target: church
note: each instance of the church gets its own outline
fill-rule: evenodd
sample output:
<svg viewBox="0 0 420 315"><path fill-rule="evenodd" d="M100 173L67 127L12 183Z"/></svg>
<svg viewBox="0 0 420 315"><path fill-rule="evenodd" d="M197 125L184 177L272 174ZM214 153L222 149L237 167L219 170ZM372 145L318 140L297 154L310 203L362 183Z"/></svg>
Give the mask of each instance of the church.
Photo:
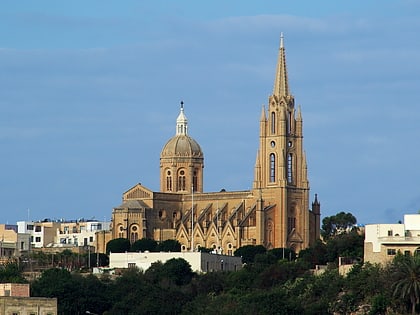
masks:
<svg viewBox="0 0 420 315"><path fill-rule="evenodd" d="M259 145L254 170L254 180L251 190L235 191L205 192L203 188L204 174L204 153L199 144L191 137L186 114L182 101L176 123L176 131L174 136L164 145L160 155L160 192L153 191L141 184L137 184L123 193L121 205L112 210L111 238L126 238L133 242L142 238L149 238L159 241L175 239L180 242L183 251L194 251L201 247L211 248L220 253L231 255L240 247L247 245L264 245L267 249L278 248L290 248L297 252L310 246L319 238L320 226L320 204L316 196L309 209L309 185L305 152L303 148L303 121L300 107L296 110L294 97L290 92L287 72L284 39L282 34L280 45L272 95L268 99L267 105L263 107L259 119Z"/></svg>

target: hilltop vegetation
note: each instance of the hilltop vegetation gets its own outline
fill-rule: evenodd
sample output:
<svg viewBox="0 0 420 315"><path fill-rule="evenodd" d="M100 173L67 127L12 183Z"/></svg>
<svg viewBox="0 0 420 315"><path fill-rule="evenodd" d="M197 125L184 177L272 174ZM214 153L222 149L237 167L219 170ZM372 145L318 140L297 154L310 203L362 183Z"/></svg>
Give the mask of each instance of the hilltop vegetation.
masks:
<svg viewBox="0 0 420 315"><path fill-rule="evenodd" d="M242 256L245 268L235 272L215 272L204 274L197 274L192 271L190 266L184 259L172 259L163 264L159 262L154 264L146 271L135 269L128 269L115 279L105 275L99 278L93 275L71 272L64 268L53 268L45 270L39 278L31 282L31 296L58 297L59 314L164 314L282 314L286 315L351 314L405 314L409 312L413 314L419 310L420 290L420 257L405 256L397 255L393 262L386 266L373 265L362 262L364 236L352 227L354 219L346 213L323 221L324 242L319 241L312 247L300 252L298 258L292 250L285 248L267 250L262 246L245 246L236 250L235 255ZM0 268L0 282L24 282L22 275L22 266L15 264L8 264ZM338 273L338 257L351 258L357 262L345 277ZM156 249L156 243L147 240L143 240L134 245L139 248ZM72 266L70 253L58 257L63 266ZM316 265L327 265L326 270L319 275L312 272ZM114 245L128 246L119 239ZM175 242L169 242L164 245L173 248Z"/></svg>

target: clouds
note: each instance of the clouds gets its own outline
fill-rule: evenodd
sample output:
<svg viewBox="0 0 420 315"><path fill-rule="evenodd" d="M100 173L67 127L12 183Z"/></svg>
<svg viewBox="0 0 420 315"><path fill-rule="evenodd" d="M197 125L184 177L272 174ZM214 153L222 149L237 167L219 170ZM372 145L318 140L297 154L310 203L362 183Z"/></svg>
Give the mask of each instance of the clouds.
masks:
<svg viewBox="0 0 420 315"><path fill-rule="evenodd" d="M51 10L32 8L10 10L0 21L0 81L0 145L5 153L0 157L2 190L0 197L8 211L0 221L23 219L13 217L20 209L48 217L109 216L113 206L119 203L122 192L138 182L158 190L159 156L162 147L173 134L180 101L184 100L191 134L202 146L205 156L205 191L248 189L251 185L258 138L258 121L261 109L272 90L280 32L284 32L291 91L302 108L306 149L312 193L319 193L324 216L343 210L353 212L361 223L382 222L384 214L393 222L416 205L418 171L415 166L420 151L417 147L418 121L419 47L413 36L418 27L415 3L404 3L391 10L383 2L377 11L369 11L374 6L369 4L361 11L355 3L341 9L334 5L314 8L288 5L279 6L277 1L268 1L265 6L245 3L239 8L229 3L220 8L192 3L187 7L179 3L169 5L128 2L127 6L106 4L98 10L88 5L83 11L78 3L66 8L53 6Z"/></svg>

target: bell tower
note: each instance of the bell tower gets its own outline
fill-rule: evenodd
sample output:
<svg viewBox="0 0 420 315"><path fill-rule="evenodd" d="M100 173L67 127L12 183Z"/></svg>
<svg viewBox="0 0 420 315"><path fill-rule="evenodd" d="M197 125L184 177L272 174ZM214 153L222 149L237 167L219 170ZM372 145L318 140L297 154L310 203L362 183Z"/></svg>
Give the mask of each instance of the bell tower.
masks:
<svg viewBox="0 0 420 315"><path fill-rule="evenodd" d="M307 247L309 242L309 183L307 177L307 167L305 154L303 148L303 121L300 107L296 112L294 96L290 93L286 63L286 59L283 34L281 34L279 51L273 91L268 100L267 109L263 107L260 119L259 149L257 155L253 188L262 191L262 195L265 205L276 203L275 212L270 217L269 213L264 213L264 218L261 222L271 221L270 226L274 226L274 236L276 247L288 247L296 250Z"/></svg>

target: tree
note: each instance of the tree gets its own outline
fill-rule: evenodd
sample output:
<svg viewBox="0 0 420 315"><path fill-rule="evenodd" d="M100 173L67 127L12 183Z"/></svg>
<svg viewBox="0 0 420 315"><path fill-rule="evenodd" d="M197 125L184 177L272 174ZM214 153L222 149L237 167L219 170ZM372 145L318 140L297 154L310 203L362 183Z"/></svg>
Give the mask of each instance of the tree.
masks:
<svg viewBox="0 0 420 315"><path fill-rule="evenodd" d="M357 219L350 213L341 212L333 216L325 217L322 221L322 225L321 234L325 241L339 234L349 232L347 231L352 230L357 222Z"/></svg>
<svg viewBox="0 0 420 315"><path fill-rule="evenodd" d="M31 286L31 296L46 297L56 297L58 300L58 306L59 314L76 314L80 313L78 300L82 295L80 289L80 284L74 280L70 272L65 269L52 268L47 270L42 273L41 277L34 281Z"/></svg>
<svg viewBox="0 0 420 315"><path fill-rule="evenodd" d="M20 266L15 262L8 262L0 266L0 282L3 283L9 282L12 283L25 283L26 281L24 277L22 275L22 267Z"/></svg>
<svg viewBox="0 0 420 315"><path fill-rule="evenodd" d="M151 252L155 252L157 248L158 244L155 240L146 238L141 238L143 239L138 240L131 245L131 251L136 252L143 251L141 252L147 251Z"/></svg>
<svg viewBox="0 0 420 315"><path fill-rule="evenodd" d="M298 260L302 260L308 263L312 267L310 268L315 268L316 265L325 265L327 262L327 248L325 243L320 240L317 240L314 245L305 249L300 251Z"/></svg>
<svg viewBox="0 0 420 315"><path fill-rule="evenodd" d="M110 252L117 253L122 253L126 252L130 250L130 243L128 239L124 238L116 238L118 239L114 239L108 242L106 246L106 251L108 255Z"/></svg>
<svg viewBox="0 0 420 315"><path fill-rule="evenodd" d="M164 241L163 241L158 244L156 251L160 252L180 252L181 250L181 244L176 240L169 239Z"/></svg>
<svg viewBox="0 0 420 315"><path fill-rule="evenodd" d="M396 279L393 286L394 290L393 293L395 297L399 297L404 300L404 299L408 298L410 302L411 306L411 313L414 314L416 313L416 306L419 302L420 298L420 255L416 255L414 256L404 257L404 259L394 260L395 266L395 272L394 274Z"/></svg>
<svg viewBox="0 0 420 315"><path fill-rule="evenodd" d="M250 263L254 262L254 259L257 254L265 254L266 252L266 248L262 245L255 245L257 246L251 245L246 245L239 248L235 251L234 256L241 257L242 257L242 262L245 263Z"/></svg>
<svg viewBox="0 0 420 315"><path fill-rule="evenodd" d="M178 285L184 285L190 283L194 275L190 265L187 261L182 258L172 258L167 261L163 264L159 261L152 264L150 268L145 271L145 277L155 284L159 283L166 282L172 283Z"/></svg>

